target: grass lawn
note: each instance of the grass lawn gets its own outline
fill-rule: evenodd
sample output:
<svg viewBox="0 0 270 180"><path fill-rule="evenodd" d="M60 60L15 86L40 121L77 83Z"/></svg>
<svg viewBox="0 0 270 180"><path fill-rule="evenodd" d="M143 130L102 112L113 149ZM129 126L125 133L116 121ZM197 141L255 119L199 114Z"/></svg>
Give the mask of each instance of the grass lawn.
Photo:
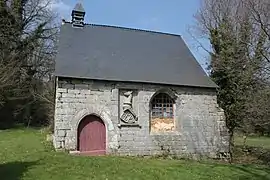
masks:
<svg viewBox="0 0 270 180"><path fill-rule="evenodd" d="M270 180L270 168L265 166L247 165L236 165L220 164L212 162L199 162L179 160L170 160L148 159L124 157L84 157L74 156L59 152L53 152L45 142L45 135L38 130L28 129L19 129L13 130L0 131L0 179L3 180L86 180L93 180L97 179L104 180L127 180L131 179L138 180L171 180L179 179L184 180L194 180L203 179L207 180L236 179L248 180L252 179L261 180Z"/></svg>
<svg viewBox="0 0 270 180"><path fill-rule="evenodd" d="M270 149L270 137L259 137L254 136L250 137L247 137L246 144L247 146L254 147L260 147L266 149ZM235 140L235 144L238 145L243 145L243 137L237 136L236 136L234 140Z"/></svg>

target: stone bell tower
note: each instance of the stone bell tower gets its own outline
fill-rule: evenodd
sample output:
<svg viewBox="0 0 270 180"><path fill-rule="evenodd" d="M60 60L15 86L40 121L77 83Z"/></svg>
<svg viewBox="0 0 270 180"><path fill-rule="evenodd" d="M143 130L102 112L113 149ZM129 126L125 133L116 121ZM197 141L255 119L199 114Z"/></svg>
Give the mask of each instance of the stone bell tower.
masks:
<svg viewBox="0 0 270 180"><path fill-rule="evenodd" d="M73 10L72 11L72 15L71 13L72 19L72 23L73 27L80 27L80 28L84 26L84 23L85 11L81 2L78 2L75 6Z"/></svg>

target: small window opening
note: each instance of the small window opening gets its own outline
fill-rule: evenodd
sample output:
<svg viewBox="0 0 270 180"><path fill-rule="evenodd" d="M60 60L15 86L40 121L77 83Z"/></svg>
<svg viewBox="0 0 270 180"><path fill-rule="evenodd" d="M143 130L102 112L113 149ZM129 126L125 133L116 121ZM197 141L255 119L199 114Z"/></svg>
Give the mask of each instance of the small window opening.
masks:
<svg viewBox="0 0 270 180"><path fill-rule="evenodd" d="M164 93L159 93L161 94L156 95L151 102L151 131L153 132L166 131L170 131L174 130L174 100L168 95Z"/></svg>

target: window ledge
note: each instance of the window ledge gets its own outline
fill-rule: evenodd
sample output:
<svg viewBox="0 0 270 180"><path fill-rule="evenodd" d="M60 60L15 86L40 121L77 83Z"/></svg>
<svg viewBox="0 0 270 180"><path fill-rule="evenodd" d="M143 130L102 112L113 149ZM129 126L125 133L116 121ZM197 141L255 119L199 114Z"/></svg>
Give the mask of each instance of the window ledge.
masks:
<svg viewBox="0 0 270 180"><path fill-rule="evenodd" d="M136 127L140 128L143 127L138 124L118 124L118 126L119 128L124 127Z"/></svg>

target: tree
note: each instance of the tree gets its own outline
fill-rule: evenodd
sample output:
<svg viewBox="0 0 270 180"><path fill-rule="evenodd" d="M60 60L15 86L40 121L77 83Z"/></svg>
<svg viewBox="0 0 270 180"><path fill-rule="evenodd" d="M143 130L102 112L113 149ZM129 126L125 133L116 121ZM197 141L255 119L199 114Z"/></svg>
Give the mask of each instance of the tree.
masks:
<svg viewBox="0 0 270 180"><path fill-rule="evenodd" d="M269 63L268 59L269 55L269 43L268 34L266 33L268 25L263 21L259 21L258 14L261 16L263 12L252 10L255 12L250 14L250 10L262 6L254 6L254 2L261 3L260 1L252 1L248 2L240 0L203 0L201 7L195 16L197 21L196 32L200 34L194 37L200 37L207 38L211 44L211 49L209 50L210 60L209 66L210 76L218 85L218 101L220 105L225 111L227 126L229 130L231 139L230 141L231 151L233 148L233 136L236 128L240 129L246 132L252 127L261 123L263 118L264 125L269 124L269 119L266 118L269 114L269 109L265 107L270 103L261 103L260 96L269 97L269 72Z"/></svg>
<svg viewBox="0 0 270 180"><path fill-rule="evenodd" d="M0 100L2 106L0 106L1 124L11 124L14 122L33 123L37 123L37 121L31 121L37 112L37 105L40 109L44 104L45 100L43 96L47 89L46 85L49 83L51 86L51 75L53 71L55 51L56 53L55 44L56 36L58 32L58 28L54 22L56 15L49 9L50 1L44 0L7 0L1 1L0 14L0 45L1 49L0 60L0 75L4 75L0 79L2 86L0 86L1 97ZM53 95L50 99L52 105ZM42 112L46 112L45 108Z"/></svg>

